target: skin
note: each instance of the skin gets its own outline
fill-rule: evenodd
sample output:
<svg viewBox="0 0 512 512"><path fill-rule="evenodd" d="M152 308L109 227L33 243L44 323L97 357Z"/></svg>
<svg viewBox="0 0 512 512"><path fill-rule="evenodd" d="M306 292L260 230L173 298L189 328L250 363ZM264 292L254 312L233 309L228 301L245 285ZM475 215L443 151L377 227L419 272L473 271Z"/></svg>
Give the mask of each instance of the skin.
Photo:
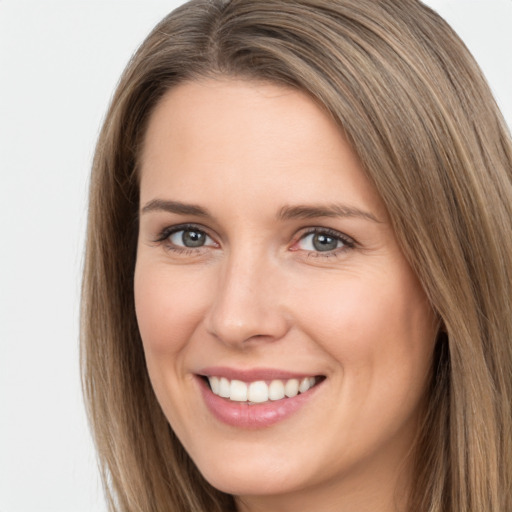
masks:
<svg viewBox="0 0 512 512"><path fill-rule="evenodd" d="M418 281L399 248L382 201L364 173L360 161L329 116L307 94L281 86L221 78L185 83L170 90L152 113L141 158L141 215L135 281L136 310L150 377L158 399L169 422L200 471L212 485L235 496L240 511L295 511L336 512L393 511L402 509L409 485L410 464L408 457L415 438L430 371L437 322ZM326 377L313 396L302 408L283 421L266 428L242 429L224 424L212 416L200 395L195 374L206 366L227 366L237 368L273 368ZM328 216L315 213L309 218L279 217L283 207L301 205L323 207L338 203L369 215ZM191 222L208 235L202 247L186 248L179 233L162 240L163 229ZM158 199L196 205L208 211L208 216L148 209L147 204ZM333 251L316 250L309 228L332 229L342 237Z"/></svg>

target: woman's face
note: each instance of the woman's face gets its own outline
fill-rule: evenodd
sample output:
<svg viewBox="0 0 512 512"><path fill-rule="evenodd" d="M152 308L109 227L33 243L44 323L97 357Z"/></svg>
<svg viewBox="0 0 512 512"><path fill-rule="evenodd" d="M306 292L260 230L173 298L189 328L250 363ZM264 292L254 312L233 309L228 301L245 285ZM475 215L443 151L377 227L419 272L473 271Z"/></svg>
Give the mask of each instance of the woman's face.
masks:
<svg viewBox="0 0 512 512"><path fill-rule="evenodd" d="M308 496L327 496L329 492L353 498L362 511L366 502L386 503L415 435L430 369L437 321L419 283L398 246L384 206L349 145L329 116L304 93L279 86L224 79L185 83L169 91L151 116L141 160L140 228L135 276L136 310L150 377L157 397L174 431L206 479L219 489L242 497L246 505L266 499L299 499L296 511Z"/></svg>

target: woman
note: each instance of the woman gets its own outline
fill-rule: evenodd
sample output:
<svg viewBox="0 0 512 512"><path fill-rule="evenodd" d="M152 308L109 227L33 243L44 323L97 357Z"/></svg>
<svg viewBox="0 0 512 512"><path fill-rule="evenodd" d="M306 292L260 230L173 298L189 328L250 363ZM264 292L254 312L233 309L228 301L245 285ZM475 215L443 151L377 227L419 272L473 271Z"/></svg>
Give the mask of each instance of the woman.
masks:
<svg viewBox="0 0 512 512"><path fill-rule="evenodd" d="M178 8L155 28L130 62L121 80L104 125L94 160L83 298L83 342L84 386L111 510L251 511L262 510L504 511L511 509L512 285L512 149L509 134L480 71L457 36L436 14L416 0L199 1Z"/></svg>

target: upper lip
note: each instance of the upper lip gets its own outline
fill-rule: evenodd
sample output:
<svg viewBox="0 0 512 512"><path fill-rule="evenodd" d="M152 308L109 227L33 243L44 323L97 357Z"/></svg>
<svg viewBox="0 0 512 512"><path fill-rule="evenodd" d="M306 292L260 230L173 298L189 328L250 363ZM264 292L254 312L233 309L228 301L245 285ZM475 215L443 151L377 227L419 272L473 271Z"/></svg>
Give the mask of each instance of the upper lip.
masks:
<svg viewBox="0 0 512 512"><path fill-rule="evenodd" d="M211 376L224 377L230 380L239 380L245 382L252 382L262 380L266 381L277 380L299 379L307 377L312 377L320 375L320 374L313 372L298 372L272 368L262 368L240 369L229 367L223 367L218 366L214 367L206 367L197 372L198 375L205 377Z"/></svg>

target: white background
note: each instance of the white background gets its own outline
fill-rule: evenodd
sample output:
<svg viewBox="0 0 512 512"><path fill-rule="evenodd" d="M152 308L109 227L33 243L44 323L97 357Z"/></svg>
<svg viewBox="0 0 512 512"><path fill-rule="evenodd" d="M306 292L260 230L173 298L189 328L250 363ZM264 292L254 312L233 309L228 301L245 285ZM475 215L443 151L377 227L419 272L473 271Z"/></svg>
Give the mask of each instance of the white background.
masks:
<svg viewBox="0 0 512 512"><path fill-rule="evenodd" d="M85 419L80 391L78 367L78 328L79 292L85 224L88 175L95 142L103 116L117 80L131 54L156 22L182 1L66 0L0 0L0 512L103 512L105 507L95 465L95 458ZM512 0L428 0L428 4L438 10L460 34L481 65L489 80L508 122L512 126Z"/></svg>

